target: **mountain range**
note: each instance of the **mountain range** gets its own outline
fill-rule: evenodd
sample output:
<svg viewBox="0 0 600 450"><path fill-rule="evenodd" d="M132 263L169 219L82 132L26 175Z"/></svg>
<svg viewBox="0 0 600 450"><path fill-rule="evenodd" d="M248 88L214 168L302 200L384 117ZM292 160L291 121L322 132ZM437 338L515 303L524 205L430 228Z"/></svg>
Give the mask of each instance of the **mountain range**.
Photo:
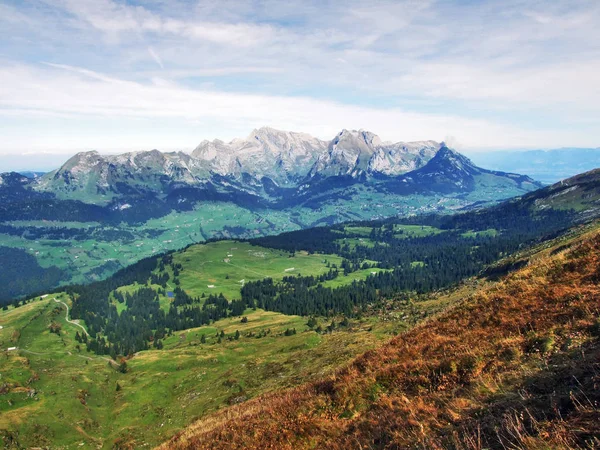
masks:
<svg viewBox="0 0 600 450"><path fill-rule="evenodd" d="M469 192L475 190L475 178L482 175L495 177L494 182L503 187L513 187L526 191L539 187L532 179L499 172L491 172L476 167L471 161L448 148L445 144L432 141L385 143L375 134L362 130L343 130L327 143L304 133L280 131L267 127L254 130L245 139L235 139L228 143L218 140L201 142L191 154L182 152L164 153L155 150L112 155L102 155L95 151L80 153L71 158L58 169L32 181L31 186L34 191L53 193L57 198L82 200L87 203L109 204L123 197L152 194L161 197L181 193L183 188L193 188L199 192L245 193L274 205L283 206L308 199L304 191L320 194L341 185L359 184L377 186L381 192L388 189L404 191L398 183L405 183L411 192L432 193Z"/></svg>
<svg viewBox="0 0 600 450"><path fill-rule="evenodd" d="M536 190L543 185L526 176L484 169L443 143L429 141L389 143L366 130L343 130L330 141L324 141L303 133L280 131L266 127L253 130L246 138L235 139L228 143L219 140L203 141L191 153L152 150L105 156L95 151L78 153L55 170L38 177L28 177L13 172L0 175L0 262L6 261L38 275L48 273L48 285L67 282L88 282L104 278L119 269L147 256L215 238L250 238L334 223L475 208ZM33 291L36 280L32 279L11 287L7 283L4 295L13 297Z"/></svg>

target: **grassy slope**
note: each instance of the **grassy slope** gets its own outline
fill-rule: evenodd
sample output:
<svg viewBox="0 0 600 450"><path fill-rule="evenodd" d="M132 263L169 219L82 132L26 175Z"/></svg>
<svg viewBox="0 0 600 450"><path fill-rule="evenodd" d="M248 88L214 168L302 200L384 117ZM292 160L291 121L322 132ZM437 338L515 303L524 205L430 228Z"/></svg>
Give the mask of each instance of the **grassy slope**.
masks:
<svg viewBox="0 0 600 450"><path fill-rule="evenodd" d="M336 255L309 254L305 252L297 252L292 258L287 252L251 245L245 242L233 241L219 241L206 244L195 245L173 255L173 263L184 266L178 277L181 288L194 297L223 294L229 300L239 299L242 283L269 278L279 282L284 276L309 275L317 276L330 271L329 264L340 266L342 259ZM341 274L335 279L320 284L332 288L351 283L356 279L364 279L373 271L379 271L383 269L374 269L360 270L347 276ZM119 287L118 291L122 293L131 293L141 288L143 285L136 284ZM160 306L167 312L173 299L163 295L159 295ZM173 270L168 265L165 270L171 278L167 283L167 291L175 289ZM125 304L112 299L119 314L126 308ZM147 284L157 292L161 286ZM160 274L158 269L154 272Z"/></svg>
<svg viewBox="0 0 600 450"><path fill-rule="evenodd" d="M598 390L600 350L600 286L600 233L596 230L586 235L557 243L529 256L530 264L490 287L483 287L456 307L394 339L379 349L367 352L349 365L320 381L244 403L200 421L163 446L170 449L213 448L276 449L321 448L337 449L354 448L446 448L469 449L498 448L596 448L600 443L600 395Z"/></svg>
<svg viewBox="0 0 600 450"><path fill-rule="evenodd" d="M17 345L19 352L5 352L2 356L2 383L7 383L5 396L0 397L0 435L5 445L47 445L83 448L154 444L169 438L195 419L215 411L231 402L294 386L325 375L386 338L413 325L430 312L438 311L457 299L449 295L440 300L419 301L410 305L389 304L360 321L352 320L350 328L340 328L332 334L307 331L306 318L261 311L247 311L248 323L241 323L239 318L225 319L208 326L180 332L164 340L164 349L141 352L128 362L129 372L123 375L109 365L107 360L77 349L74 335L77 328L64 320L65 309L48 298L0 312L0 350ZM201 295L207 282L215 283L214 293L222 292L234 299L239 293L239 285L227 286L227 280L253 279L267 275L277 279L290 273L318 274L328 270L324 261L340 265L339 257L297 253L293 259L286 253L231 241L225 241L190 247L187 251L174 255L174 262L184 265L179 277L183 288L193 295ZM367 275L374 269L369 269L328 281L327 285L336 286ZM49 333L48 327L52 320L62 325L61 336ZM123 293L139 289L138 284L119 288ZM287 328L298 330L296 335L282 336ZM233 266L223 262L229 253L234 255L228 259L237 263ZM242 334L239 340L228 340L237 330ZM218 344L217 332L226 332L226 337ZM168 310L169 299L161 298L163 309ZM332 320L319 319L324 329ZM284 272L289 266L299 270ZM117 308L121 310L126 306L117 302ZM203 334L207 343L200 342Z"/></svg>
<svg viewBox="0 0 600 450"><path fill-rule="evenodd" d="M77 349L74 335L78 328L66 322L64 307L48 298L0 313L0 349L18 346L18 351L0 352L0 389L0 445L10 448L50 445L54 448L111 448L116 444L132 448L156 444L170 437L194 419L219 409L230 402L253 397L266 392L296 385L327 373L369 348L373 348L390 333L407 326L400 320L380 322L373 318L352 322L350 327L326 335L307 330L305 318L262 311L247 311L248 323L241 323L239 318L221 320L211 325L178 333L164 340L164 349L141 352L128 361L129 373L123 374L111 367L107 360ZM237 329L241 334L240 340L217 339L216 333L222 331L233 337ZM63 326L60 336L49 332L48 325L53 321ZM286 328L296 328L297 335L283 336ZM207 343L201 344L201 335L206 335ZM116 391L117 382L122 388Z"/></svg>

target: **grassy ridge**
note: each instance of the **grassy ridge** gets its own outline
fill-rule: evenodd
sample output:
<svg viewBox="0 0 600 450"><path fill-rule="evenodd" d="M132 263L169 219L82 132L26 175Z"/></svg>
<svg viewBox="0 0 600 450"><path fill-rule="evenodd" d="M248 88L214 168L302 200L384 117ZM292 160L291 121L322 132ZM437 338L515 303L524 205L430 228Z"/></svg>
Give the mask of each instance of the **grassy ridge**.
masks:
<svg viewBox="0 0 600 450"><path fill-rule="evenodd" d="M226 449L385 448L477 449L490 448L596 448L600 443L600 394L597 388L600 351L600 287L600 233L597 229L589 234L545 245L538 254L529 256L529 264L491 287L483 287L452 309L398 337L377 350L367 352L333 375L300 387L254 400L201 420L162 447L172 449L222 448Z"/></svg>

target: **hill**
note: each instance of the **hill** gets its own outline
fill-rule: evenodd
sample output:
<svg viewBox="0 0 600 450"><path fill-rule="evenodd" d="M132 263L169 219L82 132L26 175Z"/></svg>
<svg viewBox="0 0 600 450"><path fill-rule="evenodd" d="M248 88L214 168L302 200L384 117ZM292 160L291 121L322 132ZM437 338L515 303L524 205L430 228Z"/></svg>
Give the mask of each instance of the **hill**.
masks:
<svg viewBox="0 0 600 450"><path fill-rule="evenodd" d="M134 448L157 445L190 423L191 419L264 393L291 386L327 373L407 326L401 321L382 323L371 317L353 321L346 327L336 327L335 332L319 333L308 329L306 318L256 310L245 311L246 322L242 323L239 318L225 318L206 325L167 335L161 341L160 348L153 347L128 358L114 360L88 352L78 336L83 332L77 325L67 322L65 306L53 298L72 306L70 299L65 294L55 294L19 307L0 311L0 338L2 378L0 384L0 447L10 449L43 447L58 448ZM331 323L319 318L318 323L325 326Z"/></svg>
<svg viewBox="0 0 600 450"><path fill-rule="evenodd" d="M557 241L526 256L529 265L513 273L492 287L480 289L454 307L375 350L369 351L332 375L294 389L261 397L202 419L164 445L164 449L219 448L275 448L279 449L320 448L342 449L349 448L593 448L600 443L600 397L597 389L600 328L598 301L600 234L597 228L591 232Z"/></svg>
<svg viewBox="0 0 600 450"><path fill-rule="evenodd" d="M0 402L0 440L6 447L75 446L129 448L160 444L198 418L211 435L233 440L233 445L264 446L259 434L239 442L217 426L220 411L245 411L261 434L282 425L276 420L266 426L261 419L252 415L256 397L267 407L271 401L288 408L281 398L296 399L306 407L308 424L316 426L315 444L329 435L329 425L346 431L345 425L358 418L377 400L397 395L396 377L387 382L388 355L408 368L414 359L410 393L403 393L411 402L438 391L438 385L460 390L466 386L462 377L472 361L500 354L499 330L491 312L501 311L503 302L484 303L498 293L518 319L527 321L515 336L504 336L518 350L510 370L537 370L550 361L522 353L528 343L546 342L546 310L551 321L554 306L535 309L533 299L542 294L532 290L567 282L558 276L564 255L597 231L597 225L581 225L595 215L593 185L597 174L589 173L570 181L571 195L562 204L555 203L558 186L492 207L450 215L434 215L348 223L246 240L225 240L191 245L180 251L169 251L142 260L101 281L58 289L46 296L16 302L0 311L0 348L4 349L1 387L6 403ZM561 326L580 326L566 319L551 331L557 353L568 336L579 350L580 336ZM529 299L520 299L516 288L501 277L520 268ZM431 333L423 331L440 313L455 306L448 314L455 325ZM405 331L384 348L357 359L374 361L366 373L350 360ZM567 316L598 314L574 297ZM303 385L297 392L316 392L317 406L305 394L289 396L282 390ZM447 363L442 384L435 373L455 348L459 355ZM332 448L352 446L337 434L330 435ZM483 402L489 384L477 385L475 400ZM294 407L288 417L274 407L272 413L298 423ZM571 293L580 288L584 275L565 288ZM487 343L480 350L465 351L477 339ZM290 446L304 446L302 430L297 431L298 441L290 440ZM234 421L231 425L245 437L246 426ZM568 204L580 197L587 202L571 209ZM538 262L543 271L527 278ZM470 329L478 332L461 339ZM405 345L420 345L410 352ZM171 445L188 445L176 439ZM335 372L335 378L319 381ZM528 336L530 329L541 334Z"/></svg>

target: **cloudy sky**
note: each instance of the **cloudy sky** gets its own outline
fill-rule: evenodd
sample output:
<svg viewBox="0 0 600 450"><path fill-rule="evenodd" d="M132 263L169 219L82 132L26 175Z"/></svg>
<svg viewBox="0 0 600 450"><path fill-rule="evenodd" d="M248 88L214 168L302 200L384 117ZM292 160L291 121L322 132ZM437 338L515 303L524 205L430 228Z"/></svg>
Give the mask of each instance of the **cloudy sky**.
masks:
<svg viewBox="0 0 600 450"><path fill-rule="evenodd" d="M0 0L0 154L69 153L79 150L191 149L203 139L245 137L253 128L263 126L307 132L327 140L343 128L369 129L387 140L445 139L460 149L547 148L566 146L600 146L600 2L596 0L400 1L340 1L46 0Z"/></svg>

